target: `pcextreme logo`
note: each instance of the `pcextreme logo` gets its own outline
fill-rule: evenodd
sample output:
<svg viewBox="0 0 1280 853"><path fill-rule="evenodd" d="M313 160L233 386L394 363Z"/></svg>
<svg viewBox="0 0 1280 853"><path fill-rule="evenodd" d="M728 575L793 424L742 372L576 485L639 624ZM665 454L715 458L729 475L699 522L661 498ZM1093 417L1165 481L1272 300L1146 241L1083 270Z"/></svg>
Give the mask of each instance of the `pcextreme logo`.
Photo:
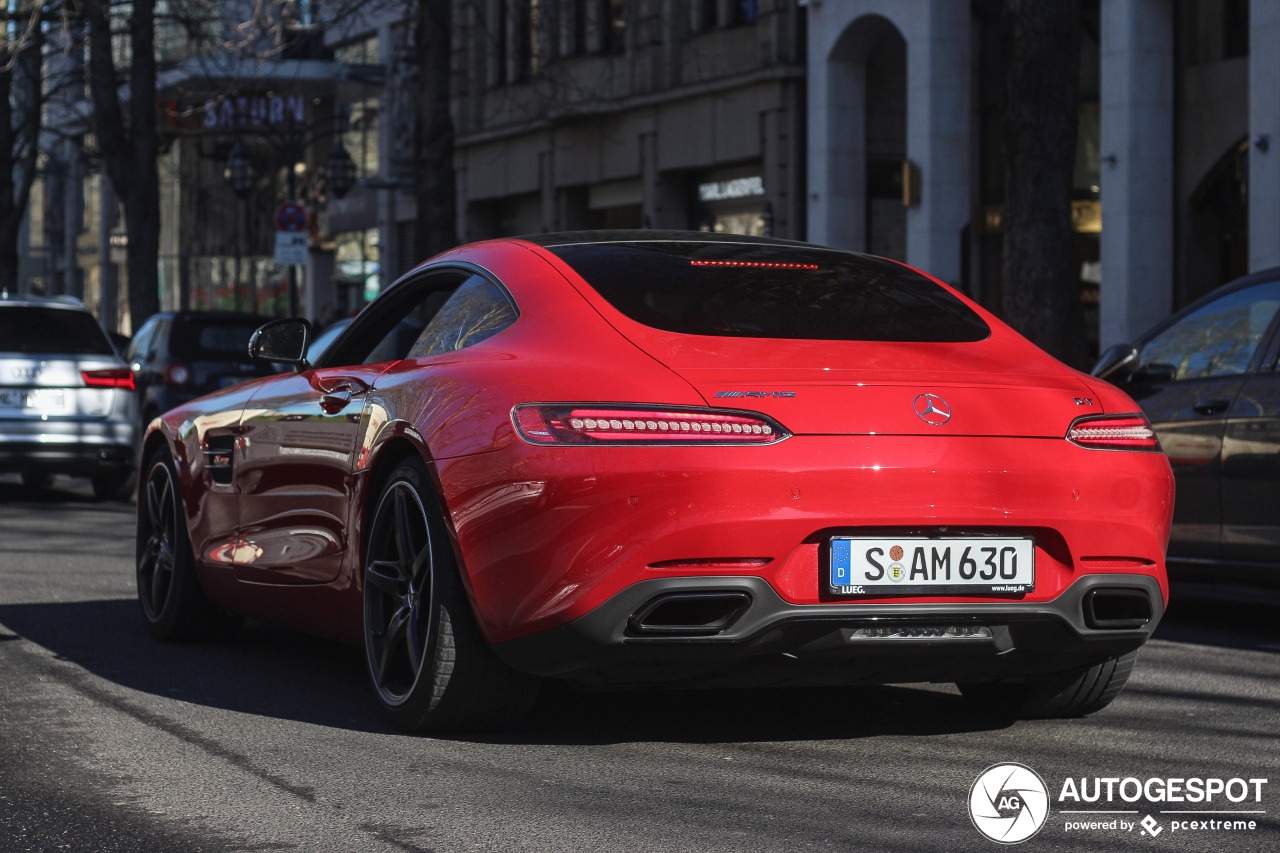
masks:
<svg viewBox="0 0 1280 853"><path fill-rule="evenodd" d="M1168 830L1170 836L1191 833L1222 835L1257 832L1260 818L1268 814L1262 803L1269 779L1185 776L1140 778L1117 776L1069 776L1062 781L1055 801L1062 831L1073 835L1131 833L1152 841ZM994 842L1007 845L1021 843L1036 835L1049 821L1053 803L1044 779L1029 767L1015 762L991 765L978 776L970 789L968 803L970 818L980 833Z"/></svg>

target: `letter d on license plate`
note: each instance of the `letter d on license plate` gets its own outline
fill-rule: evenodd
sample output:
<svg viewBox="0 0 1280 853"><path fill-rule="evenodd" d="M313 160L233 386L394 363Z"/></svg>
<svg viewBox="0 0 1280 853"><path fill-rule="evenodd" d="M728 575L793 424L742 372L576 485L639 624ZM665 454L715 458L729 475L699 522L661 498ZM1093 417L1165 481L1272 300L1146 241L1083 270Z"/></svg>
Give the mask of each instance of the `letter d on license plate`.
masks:
<svg viewBox="0 0 1280 853"><path fill-rule="evenodd" d="M1034 541L1028 537L999 537L974 536L949 538L901 537L833 537L830 543L828 583L831 592L842 595L908 596L913 595L1015 595L1034 591Z"/></svg>

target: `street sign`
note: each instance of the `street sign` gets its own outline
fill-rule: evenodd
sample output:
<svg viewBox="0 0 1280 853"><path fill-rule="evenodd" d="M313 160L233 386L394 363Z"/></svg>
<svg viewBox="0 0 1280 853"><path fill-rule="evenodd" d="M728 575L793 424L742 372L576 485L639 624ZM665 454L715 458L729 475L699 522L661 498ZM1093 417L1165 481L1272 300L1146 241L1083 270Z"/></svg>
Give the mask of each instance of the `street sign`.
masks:
<svg viewBox="0 0 1280 853"><path fill-rule="evenodd" d="M305 232L307 228L307 210L300 204L293 201L287 201L280 204L275 211L274 219L277 232Z"/></svg>
<svg viewBox="0 0 1280 853"><path fill-rule="evenodd" d="M303 266L307 264L309 240L308 235L304 232L280 230L276 232L275 255L274 259L276 264L282 266Z"/></svg>

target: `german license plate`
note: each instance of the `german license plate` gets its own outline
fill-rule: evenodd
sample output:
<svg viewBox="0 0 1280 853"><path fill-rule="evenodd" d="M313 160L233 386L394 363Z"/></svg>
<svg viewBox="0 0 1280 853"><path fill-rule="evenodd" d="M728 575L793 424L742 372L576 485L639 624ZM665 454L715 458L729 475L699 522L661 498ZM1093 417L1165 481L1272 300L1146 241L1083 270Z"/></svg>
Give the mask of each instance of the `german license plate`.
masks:
<svg viewBox="0 0 1280 853"><path fill-rule="evenodd" d="M972 536L949 538L904 537L833 537L831 541L828 580L830 592L842 595L1007 595L1034 591L1034 541L1028 537L996 537Z"/></svg>
<svg viewBox="0 0 1280 853"><path fill-rule="evenodd" d="M64 392L60 389L38 389L26 390L8 389L0 391L0 409L37 410L61 410L64 405Z"/></svg>

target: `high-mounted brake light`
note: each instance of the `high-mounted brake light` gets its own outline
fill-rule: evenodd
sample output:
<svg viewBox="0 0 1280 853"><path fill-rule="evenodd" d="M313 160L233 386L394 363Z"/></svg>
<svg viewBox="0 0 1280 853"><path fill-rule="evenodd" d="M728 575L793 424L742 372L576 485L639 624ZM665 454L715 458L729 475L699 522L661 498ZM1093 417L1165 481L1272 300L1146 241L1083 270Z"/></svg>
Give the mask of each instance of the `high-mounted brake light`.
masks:
<svg viewBox="0 0 1280 853"><path fill-rule="evenodd" d="M532 444L543 445L762 445L775 443L789 437L790 433L776 421L762 414L744 411L693 407L660 407L648 405L571 404L529 403L516 406L512 413L512 420L521 438Z"/></svg>
<svg viewBox="0 0 1280 853"><path fill-rule="evenodd" d="M110 369L89 371L81 371L81 376L86 386L98 388L120 388L132 391L136 390L135 379L132 371L127 368Z"/></svg>
<svg viewBox="0 0 1280 853"><path fill-rule="evenodd" d="M742 261L712 260L690 260L691 266L700 267L724 267L747 268L794 269L818 270L820 265L814 264L774 262Z"/></svg>
<svg viewBox="0 0 1280 853"><path fill-rule="evenodd" d="M1145 416L1138 414L1084 416L1074 420L1065 438L1080 446L1093 449L1144 451L1160 451L1160 446L1156 433Z"/></svg>

